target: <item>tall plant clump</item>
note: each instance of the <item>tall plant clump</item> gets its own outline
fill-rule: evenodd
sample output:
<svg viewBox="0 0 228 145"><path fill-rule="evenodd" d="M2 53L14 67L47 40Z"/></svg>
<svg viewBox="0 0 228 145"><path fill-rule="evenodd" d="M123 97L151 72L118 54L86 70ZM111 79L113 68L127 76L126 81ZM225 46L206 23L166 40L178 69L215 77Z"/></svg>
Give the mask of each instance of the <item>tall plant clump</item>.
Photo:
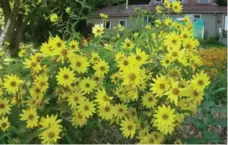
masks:
<svg viewBox="0 0 228 145"><path fill-rule="evenodd" d="M130 32L125 28L119 25L115 31L115 35L111 37L106 37L106 31L102 25L95 25L92 31L94 36L91 40L80 43L76 40L63 40L59 37L50 37L48 41L42 45L39 51L31 51L21 50L19 54L20 59L7 67L0 72L2 77L0 84L1 99L0 100L0 129L4 134L0 141L12 143L16 141L20 143L78 143L83 142L78 136L82 133L77 131L82 129L88 139L91 132L85 129L96 127L108 123L112 126L117 126L122 133L123 137L129 138L131 143L170 143L169 138L175 138L175 131L182 123L186 117L196 112L203 99L204 90L210 83L208 76L200 67L202 63L199 56L198 49L199 43L193 36L191 20L185 16L184 24L172 20L166 13L173 11L178 13L182 11L182 6L179 1L171 3L165 1L164 6L159 6L156 8L157 12L154 16L150 12L143 10L137 10L143 17L148 15L154 19L155 23L144 24L143 28L134 33ZM101 16L104 21L107 19L108 15L102 14ZM165 19L160 19L162 15Z"/></svg>

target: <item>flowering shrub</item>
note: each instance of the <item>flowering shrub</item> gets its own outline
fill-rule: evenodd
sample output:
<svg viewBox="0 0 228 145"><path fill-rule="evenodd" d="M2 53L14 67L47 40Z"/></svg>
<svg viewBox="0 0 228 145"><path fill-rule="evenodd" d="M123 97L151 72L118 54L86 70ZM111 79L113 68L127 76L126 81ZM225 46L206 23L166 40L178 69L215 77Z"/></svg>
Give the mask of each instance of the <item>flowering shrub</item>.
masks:
<svg viewBox="0 0 228 145"><path fill-rule="evenodd" d="M51 38L41 46L40 50L36 52L29 52L22 50L20 54L20 59L13 64L1 71L0 88L1 95L0 104L0 130L9 138L8 143L12 137L17 136L19 141L23 143L32 143L36 142L47 143L61 143L63 138L70 135L70 133L88 124L92 118L98 122L101 120L109 122L110 124L119 126L123 136L127 138L134 139L139 143L164 143L167 137L171 136L177 127L181 125L185 117L195 113L197 108L203 100L204 90L210 83L209 79L206 73L198 68L202 64L200 58L198 49L199 43L193 38L192 26L189 18L185 18L186 25L182 25L177 22L173 21L167 15L164 20L157 19L155 25L147 25L133 35L125 32L123 27L119 25L116 31L117 35L107 40L102 38L106 31L102 25L95 25L92 30L94 37L88 42L84 42L82 46L78 41L74 40L64 41L58 36ZM173 6L166 0L166 6L157 8L161 14L164 10L180 12L182 8L179 1L175 2ZM104 20L108 17L103 15ZM26 135L30 136L25 139Z"/></svg>
<svg viewBox="0 0 228 145"><path fill-rule="evenodd" d="M200 55L202 58L203 64L209 67L209 73L211 77L215 77L215 76L218 70L219 71L224 71L226 70L227 62L227 49L211 48L207 48L209 49L204 49L200 50Z"/></svg>

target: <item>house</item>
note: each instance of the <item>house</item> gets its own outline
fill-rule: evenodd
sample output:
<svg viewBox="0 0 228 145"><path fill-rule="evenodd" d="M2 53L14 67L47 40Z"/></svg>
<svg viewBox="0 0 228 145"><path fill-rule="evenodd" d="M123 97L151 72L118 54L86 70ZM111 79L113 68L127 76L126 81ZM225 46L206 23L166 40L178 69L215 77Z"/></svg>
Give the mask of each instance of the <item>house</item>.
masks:
<svg viewBox="0 0 228 145"><path fill-rule="evenodd" d="M220 6L216 4L214 0L181 0L181 1L183 5L183 12L179 14L172 13L171 12L170 17L176 20L182 20L186 15L190 17L191 19L195 21L199 19L203 20L203 28L202 32L204 37L214 37L219 36L219 32L224 29L225 30L227 30L227 25L228 20L227 13L227 6ZM134 27L135 23L134 17L135 18L137 17L136 8L147 9L153 13L154 11L155 13L155 8L157 5L161 5L163 4L163 0L150 0L149 3L145 4L130 5L128 4L128 0L126 0L126 5L114 6L112 6L106 7L97 11L87 19L87 24L95 24L102 23L101 19L99 14L102 13L108 14L109 18L106 22L106 26L105 24L106 29L111 29L119 24L126 27L130 28ZM143 19L147 22L150 20L147 18ZM174 0L170 0L171 2Z"/></svg>

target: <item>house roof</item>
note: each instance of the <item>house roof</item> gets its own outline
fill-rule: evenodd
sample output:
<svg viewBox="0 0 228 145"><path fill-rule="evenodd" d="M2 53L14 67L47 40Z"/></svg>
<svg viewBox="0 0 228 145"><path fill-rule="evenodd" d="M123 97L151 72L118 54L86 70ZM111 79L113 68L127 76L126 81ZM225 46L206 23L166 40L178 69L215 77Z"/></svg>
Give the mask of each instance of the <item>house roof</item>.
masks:
<svg viewBox="0 0 228 145"><path fill-rule="evenodd" d="M97 11L96 12L93 16L94 17L100 17L99 15L100 13L104 13L110 16L111 17L116 17L133 15L137 15L135 8L147 9L153 12L155 12L155 5L129 5L128 9L126 9L126 7L122 5L123 6L114 6L106 7ZM205 5L201 4L199 5L183 5L183 13L227 13L227 6L209 5Z"/></svg>

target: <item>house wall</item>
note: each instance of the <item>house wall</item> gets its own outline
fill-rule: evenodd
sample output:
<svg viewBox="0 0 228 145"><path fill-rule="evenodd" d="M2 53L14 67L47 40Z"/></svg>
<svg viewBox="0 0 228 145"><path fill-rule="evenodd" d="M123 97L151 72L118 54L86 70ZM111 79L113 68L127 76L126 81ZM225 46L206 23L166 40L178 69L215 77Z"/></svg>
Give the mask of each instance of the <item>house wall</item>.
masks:
<svg viewBox="0 0 228 145"><path fill-rule="evenodd" d="M201 16L201 18L203 18L205 23L204 36L207 37L214 37L219 36L219 28L225 29L224 28L224 17L228 14L218 14L210 13L206 14L194 13L195 14L200 14ZM116 27L119 23L120 20L126 20L127 22L127 27L130 28L138 28L143 25L142 24L142 19L139 20L135 15L133 18L127 17L110 17L109 19L111 22L111 28ZM89 19L88 18L87 23L97 24L100 24L101 19L99 18L95 18L91 19ZM182 18L187 14L171 14L171 17L175 19L178 18ZM141 22L139 22L140 20Z"/></svg>
<svg viewBox="0 0 228 145"><path fill-rule="evenodd" d="M201 4L203 3L199 3L198 0L182 0L183 5L184 4L188 4L192 5L197 4ZM157 4L156 0L151 0L150 4L152 5L156 5ZM208 3L208 4L213 2L216 0L209 0ZM204 2L204 4L205 4L205 3ZM206 2L206 4L207 4L207 3Z"/></svg>
<svg viewBox="0 0 228 145"><path fill-rule="evenodd" d="M127 27L130 28L137 28L142 25L142 19L137 17L138 16L135 16L131 17L109 17L109 19L108 19L111 23L111 28L119 26L118 25L120 20L123 20L127 22ZM91 18L87 20L87 24L99 24L101 23L101 19L99 18Z"/></svg>

